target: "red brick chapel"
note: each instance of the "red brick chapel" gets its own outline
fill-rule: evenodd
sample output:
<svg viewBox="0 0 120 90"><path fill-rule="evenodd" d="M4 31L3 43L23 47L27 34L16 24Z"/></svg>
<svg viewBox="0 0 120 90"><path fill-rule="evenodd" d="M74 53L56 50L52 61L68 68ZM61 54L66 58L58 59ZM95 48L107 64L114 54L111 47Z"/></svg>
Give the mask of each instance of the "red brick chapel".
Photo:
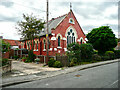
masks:
<svg viewBox="0 0 120 90"><path fill-rule="evenodd" d="M75 42L80 44L85 43L86 43L86 37L83 31L74 14L72 10L69 10L71 11L66 14L61 16L60 16L56 18L52 18L48 23L49 27L49 55L51 56L55 56L57 54L64 55L67 50L67 45L71 43L74 43ZM44 31L43 29L39 35L39 38L37 38L34 40L35 44L34 50L34 54L38 55L42 55L46 56L46 24L43 26L45 26ZM30 42L29 40L27 41L22 41L21 44L21 48L26 48L27 50L30 46Z"/></svg>

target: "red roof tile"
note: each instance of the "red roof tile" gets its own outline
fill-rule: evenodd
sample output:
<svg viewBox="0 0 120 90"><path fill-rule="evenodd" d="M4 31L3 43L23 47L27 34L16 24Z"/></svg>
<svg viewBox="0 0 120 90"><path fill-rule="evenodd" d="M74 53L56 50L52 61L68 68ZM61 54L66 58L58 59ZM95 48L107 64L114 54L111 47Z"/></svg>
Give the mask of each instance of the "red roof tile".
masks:
<svg viewBox="0 0 120 90"><path fill-rule="evenodd" d="M19 40L13 40L7 39L3 39L7 44L7 42L12 46L16 46L20 45L20 44Z"/></svg>

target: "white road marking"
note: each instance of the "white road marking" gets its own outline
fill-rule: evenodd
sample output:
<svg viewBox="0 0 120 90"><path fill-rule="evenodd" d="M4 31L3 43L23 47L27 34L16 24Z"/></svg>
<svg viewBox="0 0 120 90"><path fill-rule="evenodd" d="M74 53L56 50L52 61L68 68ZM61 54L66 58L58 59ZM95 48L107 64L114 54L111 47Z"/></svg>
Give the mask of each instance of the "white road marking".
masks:
<svg viewBox="0 0 120 90"><path fill-rule="evenodd" d="M118 82L118 80L117 80L111 84L109 85L111 86Z"/></svg>

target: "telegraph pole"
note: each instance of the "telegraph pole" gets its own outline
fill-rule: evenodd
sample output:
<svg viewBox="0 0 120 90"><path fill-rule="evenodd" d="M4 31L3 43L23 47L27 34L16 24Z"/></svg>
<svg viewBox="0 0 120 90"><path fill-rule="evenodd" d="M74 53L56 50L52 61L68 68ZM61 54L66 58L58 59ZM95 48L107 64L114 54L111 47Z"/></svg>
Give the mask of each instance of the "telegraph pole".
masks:
<svg viewBox="0 0 120 90"><path fill-rule="evenodd" d="M49 46L48 38L49 39L48 29L49 31L48 26L48 21L49 13L48 9L49 11L48 7L49 9L48 4L48 0L47 1L47 10L46 14L47 24L46 37L47 41L46 45L47 43L46 47L47 45L46 50L46 62L48 62L49 57L49 53L48 49L50 48L48 48Z"/></svg>

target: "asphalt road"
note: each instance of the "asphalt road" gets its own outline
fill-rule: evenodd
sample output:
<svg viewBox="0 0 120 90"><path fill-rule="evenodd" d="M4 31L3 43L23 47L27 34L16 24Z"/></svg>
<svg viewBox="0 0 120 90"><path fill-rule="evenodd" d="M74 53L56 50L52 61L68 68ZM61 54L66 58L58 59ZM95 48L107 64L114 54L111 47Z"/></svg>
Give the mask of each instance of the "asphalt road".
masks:
<svg viewBox="0 0 120 90"><path fill-rule="evenodd" d="M31 82L25 83L14 85L7 87L5 88L118 88L118 62L116 63L114 63L100 66L96 67L83 70L74 72L67 74L65 74L57 76L50 78L48 78L44 79Z"/></svg>

